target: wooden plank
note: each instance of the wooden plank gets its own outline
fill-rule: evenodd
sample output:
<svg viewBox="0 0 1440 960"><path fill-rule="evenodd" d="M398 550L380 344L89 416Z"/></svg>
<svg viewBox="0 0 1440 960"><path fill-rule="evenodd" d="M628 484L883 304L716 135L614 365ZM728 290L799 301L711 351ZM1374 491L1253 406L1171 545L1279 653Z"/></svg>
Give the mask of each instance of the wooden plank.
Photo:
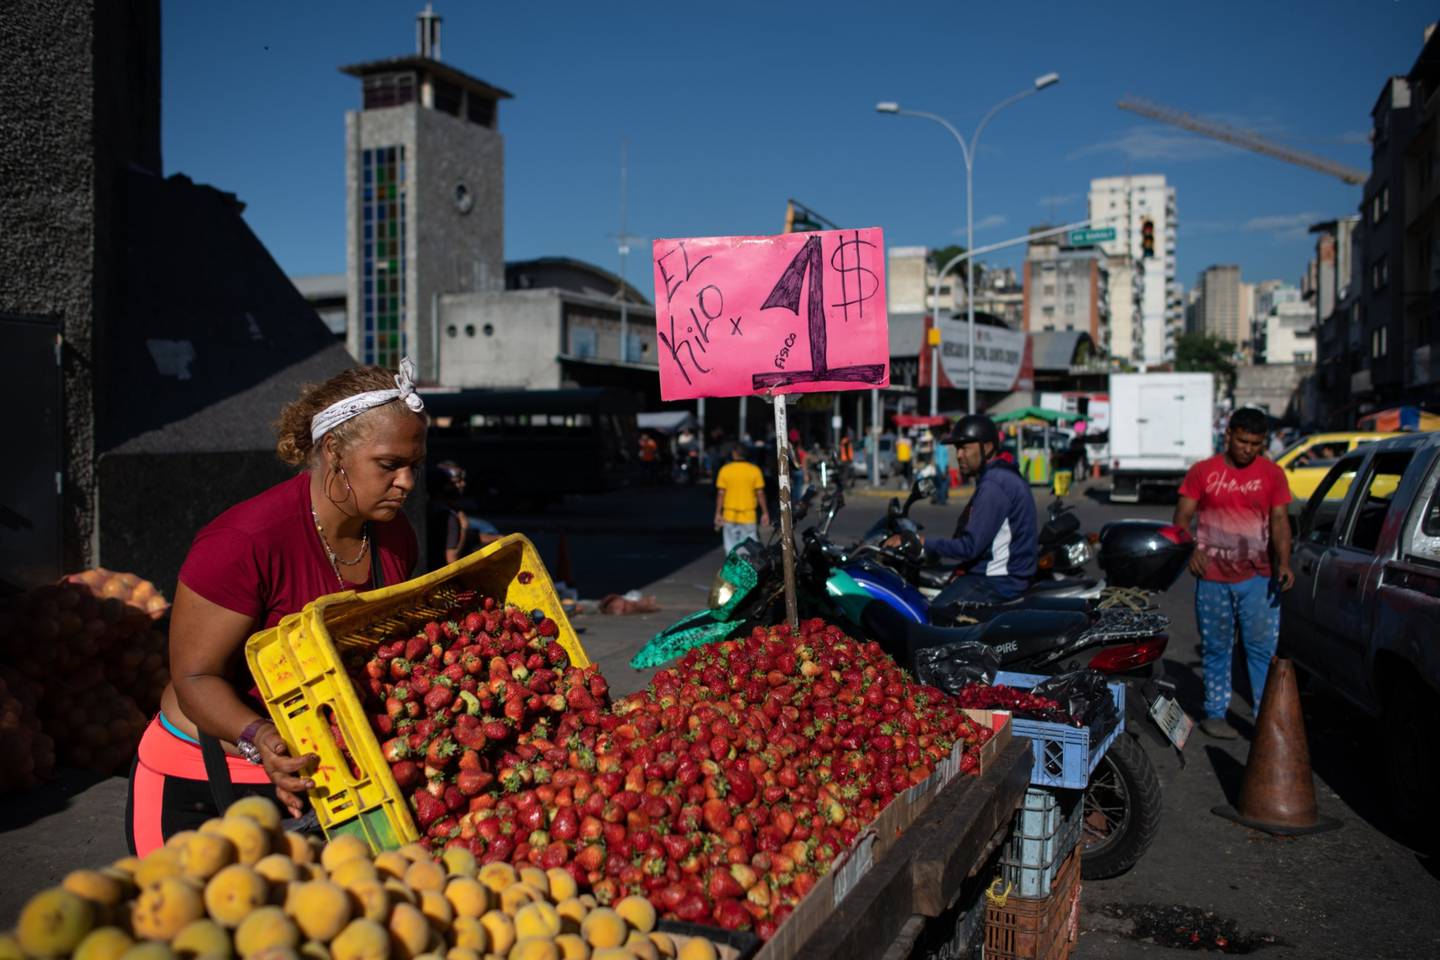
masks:
<svg viewBox="0 0 1440 960"><path fill-rule="evenodd" d="M792 956L812 960L880 958L899 936L904 926L915 912L912 905L914 886L910 865L906 832L893 848L876 862L812 935L800 947Z"/></svg>
<svg viewBox="0 0 1440 960"><path fill-rule="evenodd" d="M980 776L960 776L952 780L859 881L818 928L792 955L797 958L846 958L850 960L882 957L899 937L914 914L936 917L955 894L973 865L965 860L976 858L1000 825L1008 825L1028 783L1032 752L1028 741L1014 740L1006 744ZM915 865L933 861L937 864L930 890L923 887Z"/></svg>
<svg viewBox="0 0 1440 960"><path fill-rule="evenodd" d="M991 847L994 835L1009 824L1029 784L1032 753L1028 740L1017 739L1005 746L993 765L974 782L974 789L943 792L911 828L906 838L913 847L912 875L914 887L912 903L917 914L933 917L941 914Z"/></svg>

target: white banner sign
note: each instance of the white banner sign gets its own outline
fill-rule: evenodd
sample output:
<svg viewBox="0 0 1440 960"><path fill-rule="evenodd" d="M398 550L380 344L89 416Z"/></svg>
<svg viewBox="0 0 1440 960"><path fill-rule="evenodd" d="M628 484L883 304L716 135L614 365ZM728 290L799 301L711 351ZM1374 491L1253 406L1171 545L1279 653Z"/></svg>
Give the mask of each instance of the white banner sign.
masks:
<svg viewBox="0 0 1440 960"><path fill-rule="evenodd" d="M1018 383L1024 357L1026 336L1025 332L976 323L975 331L976 353L976 388L982 391L1007 391L1031 386ZM962 389L967 386L969 374L968 351L968 323L963 319L940 318L938 325L941 334L940 363L944 376L954 388Z"/></svg>

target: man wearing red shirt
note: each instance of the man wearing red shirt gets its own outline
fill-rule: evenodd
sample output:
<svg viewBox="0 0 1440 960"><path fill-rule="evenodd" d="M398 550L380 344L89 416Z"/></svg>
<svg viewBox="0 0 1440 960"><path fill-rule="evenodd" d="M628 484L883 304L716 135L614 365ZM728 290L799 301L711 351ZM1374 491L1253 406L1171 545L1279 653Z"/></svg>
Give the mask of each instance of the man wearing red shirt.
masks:
<svg viewBox="0 0 1440 960"><path fill-rule="evenodd" d="M1191 466L1181 487L1173 524L1187 529L1198 515L1197 546L1190 560L1190 571L1197 577L1196 614L1201 640L1205 693L1203 732L1215 738L1232 739L1238 734L1225 718L1231 695L1231 665L1237 625L1245 650L1254 706L1257 711L1279 635L1279 592L1288 590L1295 580L1290 567L1291 536L1286 507L1291 498L1283 470L1259 454L1265 449L1267 418L1262 411L1246 407L1231 415L1225 435L1225 452Z"/></svg>

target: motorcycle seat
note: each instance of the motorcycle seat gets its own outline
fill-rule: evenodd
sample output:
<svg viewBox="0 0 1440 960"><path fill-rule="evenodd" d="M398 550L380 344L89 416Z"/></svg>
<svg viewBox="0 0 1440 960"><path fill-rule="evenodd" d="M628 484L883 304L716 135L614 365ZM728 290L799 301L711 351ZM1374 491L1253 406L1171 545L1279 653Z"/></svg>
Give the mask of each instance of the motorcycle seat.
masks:
<svg viewBox="0 0 1440 960"><path fill-rule="evenodd" d="M1027 589L1027 594L1041 594L1054 591L1089 590L1099 585L1096 579L1088 579L1038 580L1034 581Z"/></svg>
<svg viewBox="0 0 1440 960"><path fill-rule="evenodd" d="M913 671L915 651L958 643L977 642L996 648L1003 663L1025 658L1042 650L1060 646L1079 637L1090 624L1089 614L1067 610L1007 610L981 623L959 626L939 626L914 622L883 601L874 601L866 605L862 613L862 624L870 636L904 667Z"/></svg>

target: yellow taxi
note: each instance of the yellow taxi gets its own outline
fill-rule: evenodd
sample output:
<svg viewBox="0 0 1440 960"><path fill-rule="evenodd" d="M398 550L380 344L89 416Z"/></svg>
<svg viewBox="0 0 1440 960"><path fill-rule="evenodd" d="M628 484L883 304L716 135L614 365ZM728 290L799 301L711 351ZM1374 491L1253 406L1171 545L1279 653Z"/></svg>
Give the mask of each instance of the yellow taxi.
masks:
<svg viewBox="0 0 1440 960"><path fill-rule="evenodd" d="M1306 501L1314 492L1333 464L1343 456L1360 445L1399 435L1387 432L1337 432L1310 435L1299 440L1276 457L1274 462L1286 471L1292 497L1297 501ZM1348 489L1348 481L1343 478L1327 492L1327 499L1343 497Z"/></svg>

